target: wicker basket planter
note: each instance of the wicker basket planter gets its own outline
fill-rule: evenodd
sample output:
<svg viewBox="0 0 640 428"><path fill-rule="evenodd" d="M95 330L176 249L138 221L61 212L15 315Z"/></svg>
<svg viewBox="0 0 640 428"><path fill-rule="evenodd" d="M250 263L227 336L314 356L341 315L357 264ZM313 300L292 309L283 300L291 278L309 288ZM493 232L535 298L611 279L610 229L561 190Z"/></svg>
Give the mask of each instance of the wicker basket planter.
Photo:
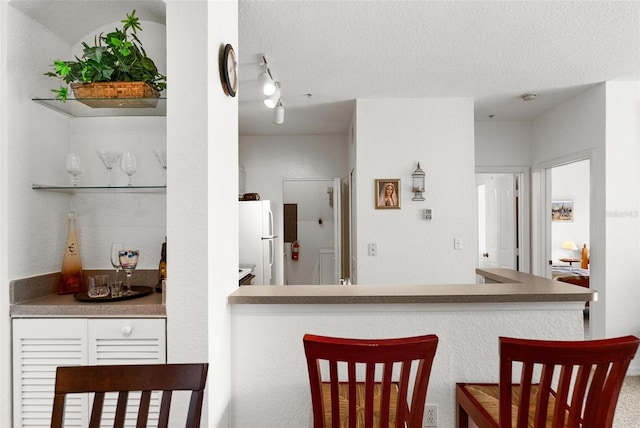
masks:
<svg viewBox="0 0 640 428"><path fill-rule="evenodd" d="M146 82L97 82L93 83L72 83L71 86L76 99L80 102L93 108L143 108L156 107L160 93Z"/></svg>

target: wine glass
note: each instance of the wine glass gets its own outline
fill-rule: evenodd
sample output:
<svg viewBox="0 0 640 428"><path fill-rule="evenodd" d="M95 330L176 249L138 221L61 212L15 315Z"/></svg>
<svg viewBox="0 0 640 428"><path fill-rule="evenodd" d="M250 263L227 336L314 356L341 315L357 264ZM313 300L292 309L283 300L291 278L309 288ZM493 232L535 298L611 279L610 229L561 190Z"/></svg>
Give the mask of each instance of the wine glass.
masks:
<svg viewBox="0 0 640 428"><path fill-rule="evenodd" d="M108 186L112 186L111 178L111 174L113 166L119 161L121 157L121 153L104 150L97 150L96 152L99 158L107 169L108 177Z"/></svg>
<svg viewBox="0 0 640 428"><path fill-rule="evenodd" d="M167 164L167 159L166 150L162 149L157 149L157 148L152 150L155 156L160 164L163 170L165 177L165 183L166 185Z"/></svg>
<svg viewBox="0 0 640 428"><path fill-rule="evenodd" d="M137 172L137 164L136 155L129 152L124 152L122 155L120 165L121 170L128 176L128 186L132 186L132 175Z"/></svg>
<svg viewBox="0 0 640 428"><path fill-rule="evenodd" d="M131 279L133 272L137 266L139 255L139 250L122 250L118 251L120 264L122 268L126 274L127 278L127 291L123 292L123 295L130 295L135 294L131 288Z"/></svg>
<svg viewBox="0 0 640 428"><path fill-rule="evenodd" d="M124 250L124 244L120 242L112 242L111 246L111 250L110 257L112 266L116 269L115 281L119 280L118 279L119 269L120 271L121 267L119 256L120 251Z"/></svg>
<svg viewBox="0 0 640 428"><path fill-rule="evenodd" d="M84 172L84 166L81 160L79 155L75 153L68 153L66 160L66 171L72 175L71 184L73 186L78 186L78 176Z"/></svg>

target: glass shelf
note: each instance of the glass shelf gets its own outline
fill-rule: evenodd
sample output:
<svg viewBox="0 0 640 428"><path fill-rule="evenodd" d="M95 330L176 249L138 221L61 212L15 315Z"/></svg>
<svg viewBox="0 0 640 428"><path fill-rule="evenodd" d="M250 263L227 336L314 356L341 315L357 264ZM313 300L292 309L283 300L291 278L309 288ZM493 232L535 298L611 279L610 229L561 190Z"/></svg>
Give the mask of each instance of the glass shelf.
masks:
<svg viewBox="0 0 640 428"><path fill-rule="evenodd" d="M166 96L159 98L139 98L133 99L129 98L111 99L91 99L91 102L99 104L103 103L114 104L119 103L123 107L91 107L83 103L84 100L79 100L75 98L68 98L66 102L63 102L54 98L32 98L33 101L46 107L71 117L98 117L121 116L166 116ZM156 107L125 107L130 103L154 105Z"/></svg>
<svg viewBox="0 0 640 428"><path fill-rule="evenodd" d="M32 184L32 189L50 191L73 194L78 193L166 193L166 185L138 186L60 186L37 184Z"/></svg>

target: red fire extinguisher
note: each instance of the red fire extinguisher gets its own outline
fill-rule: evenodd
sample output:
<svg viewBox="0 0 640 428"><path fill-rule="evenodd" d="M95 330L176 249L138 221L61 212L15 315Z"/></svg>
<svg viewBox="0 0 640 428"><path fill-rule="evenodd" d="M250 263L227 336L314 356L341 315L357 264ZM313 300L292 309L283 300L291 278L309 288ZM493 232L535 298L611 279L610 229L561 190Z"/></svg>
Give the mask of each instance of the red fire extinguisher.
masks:
<svg viewBox="0 0 640 428"><path fill-rule="evenodd" d="M292 260L296 260L296 262L299 258L299 246L300 248L298 241L294 241L292 244L292 248L291 253Z"/></svg>

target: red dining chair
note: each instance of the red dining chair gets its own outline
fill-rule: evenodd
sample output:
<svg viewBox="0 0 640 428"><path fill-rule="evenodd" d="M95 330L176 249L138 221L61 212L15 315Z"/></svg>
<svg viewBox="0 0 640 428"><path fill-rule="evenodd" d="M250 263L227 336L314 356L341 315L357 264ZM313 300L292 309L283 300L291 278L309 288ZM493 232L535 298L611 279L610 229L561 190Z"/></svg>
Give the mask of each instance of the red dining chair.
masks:
<svg viewBox="0 0 640 428"><path fill-rule="evenodd" d="M105 393L118 391L118 396L113 427L118 428L124 427L129 392L141 391L140 402L138 409L136 427L142 428L147 426L152 391L162 391L160 405L158 427L168 427L171 401L173 391L191 391L191 395L185 428L200 428L201 413L208 367L207 363L200 364L167 364L133 365L75 366L57 368L55 384L55 392L51 428L59 428L63 426L65 402L66 394L95 392L89 424L89 428L100 428Z"/></svg>
<svg viewBox="0 0 640 428"><path fill-rule="evenodd" d="M499 384L483 384L457 383L456 390L458 428L468 428L470 419L480 428L490 427L543 428L611 428L617 401L627 369L637 350L640 340L633 335L618 338L584 341L554 341L519 339L500 337L500 373ZM516 362L520 368L519 384L513 382L513 367Z"/></svg>
<svg viewBox="0 0 640 428"><path fill-rule="evenodd" d="M314 428L349 428L396 427L421 428L430 373L438 342L436 335L388 339L358 339L338 338L306 334L303 339L311 390Z"/></svg>

